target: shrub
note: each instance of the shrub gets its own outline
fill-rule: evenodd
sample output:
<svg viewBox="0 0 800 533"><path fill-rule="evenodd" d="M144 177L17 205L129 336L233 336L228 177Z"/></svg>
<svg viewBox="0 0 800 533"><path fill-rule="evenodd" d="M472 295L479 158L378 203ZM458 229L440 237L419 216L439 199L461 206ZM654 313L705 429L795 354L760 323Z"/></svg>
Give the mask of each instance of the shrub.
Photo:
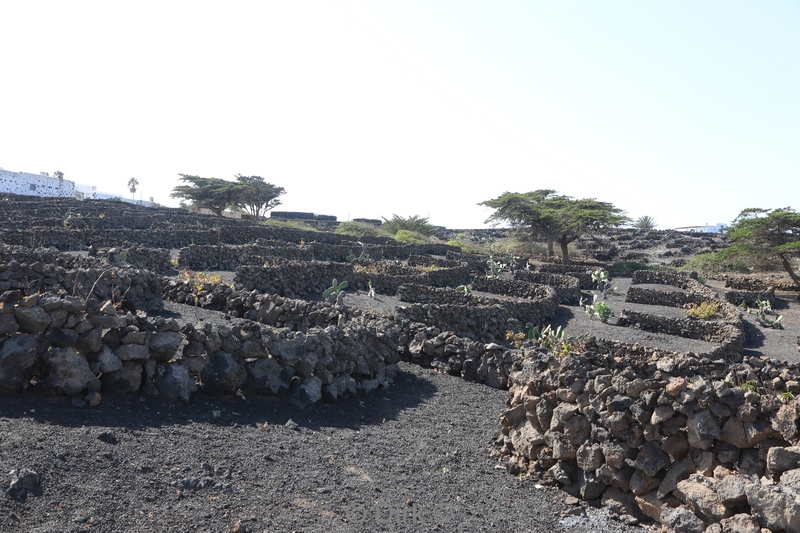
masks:
<svg viewBox="0 0 800 533"><path fill-rule="evenodd" d="M400 229L394 236L395 240L405 243L416 244L420 244L429 242L428 238L423 234L416 232L408 230Z"/></svg>
<svg viewBox="0 0 800 533"><path fill-rule="evenodd" d="M747 273L749 270L742 260L734 257L730 257L724 250L719 252L714 252L699 254L694 256L684 265L679 269L682 271L696 271L702 274L713 274L729 272Z"/></svg>
<svg viewBox="0 0 800 533"><path fill-rule="evenodd" d="M718 314L719 308L719 304L706 302L701 302L699 305L693 304L687 309L686 314L693 317L706 320L714 317Z"/></svg>
<svg viewBox="0 0 800 533"><path fill-rule="evenodd" d="M273 218L262 220L262 224L269 226L281 228L287 228L318 232L318 229L300 220L288 220L274 219Z"/></svg>
<svg viewBox="0 0 800 533"><path fill-rule="evenodd" d="M391 235L395 235L400 231L404 230L408 232L417 233L425 237L431 236L435 233L436 228L428 222L428 218L415 215L407 218L401 217L395 214L391 219L385 219L381 229Z"/></svg>
<svg viewBox="0 0 800 533"><path fill-rule="evenodd" d="M489 251L477 245L466 243L461 240L449 240L447 243L448 245L460 248L462 253L479 254L487 255Z"/></svg>
<svg viewBox="0 0 800 533"><path fill-rule="evenodd" d="M358 237L375 237L384 236L386 232L383 232L377 227L372 224L353 221L341 222L333 232L337 234Z"/></svg>

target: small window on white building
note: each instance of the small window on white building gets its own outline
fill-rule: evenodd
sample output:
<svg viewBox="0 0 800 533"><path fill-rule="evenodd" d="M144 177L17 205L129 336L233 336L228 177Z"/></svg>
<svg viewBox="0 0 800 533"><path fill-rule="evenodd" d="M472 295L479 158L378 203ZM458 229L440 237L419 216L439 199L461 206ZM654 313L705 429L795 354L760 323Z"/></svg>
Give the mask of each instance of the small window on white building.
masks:
<svg viewBox="0 0 800 533"><path fill-rule="evenodd" d="M30 190L35 191L37 187L36 188L36 184L30 184Z"/></svg>

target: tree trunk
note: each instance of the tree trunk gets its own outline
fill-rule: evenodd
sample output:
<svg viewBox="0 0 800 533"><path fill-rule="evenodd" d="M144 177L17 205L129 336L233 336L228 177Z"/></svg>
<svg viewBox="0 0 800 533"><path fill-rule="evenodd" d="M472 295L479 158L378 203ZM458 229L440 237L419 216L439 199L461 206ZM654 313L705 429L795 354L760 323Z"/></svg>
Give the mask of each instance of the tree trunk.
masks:
<svg viewBox="0 0 800 533"><path fill-rule="evenodd" d="M562 264L567 265L571 264L569 256L568 247L569 242L565 234L560 239L559 243L561 248Z"/></svg>
<svg viewBox="0 0 800 533"><path fill-rule="evenodd" d="M554 242L552 239L548 239L547 242L547 253L548 257L552 257L555 255L554 248Z"/></svg>
<svg viewBox="0 0 800 533"><path fill-rule="evenodd" d="M786 256L782 254L778 254L783 266L796 286L800 287L800 277L794 271L792 267L790 262ZM800 301L800 294L798 294L798 298Z"/></svg>

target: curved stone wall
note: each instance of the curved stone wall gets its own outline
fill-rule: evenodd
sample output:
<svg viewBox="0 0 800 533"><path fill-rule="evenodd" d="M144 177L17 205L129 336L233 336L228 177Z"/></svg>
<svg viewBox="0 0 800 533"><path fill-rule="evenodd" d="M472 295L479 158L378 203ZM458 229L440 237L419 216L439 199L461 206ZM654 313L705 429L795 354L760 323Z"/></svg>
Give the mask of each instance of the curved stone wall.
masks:
<svg viewBox="0 0 800 533"><path fill-rule="evenodd" d="M563 305L579 305L581 297L581 281L573 275L534 271L521 270L514 272L514 277L519 280L551 286L555 289Z"/></svg>

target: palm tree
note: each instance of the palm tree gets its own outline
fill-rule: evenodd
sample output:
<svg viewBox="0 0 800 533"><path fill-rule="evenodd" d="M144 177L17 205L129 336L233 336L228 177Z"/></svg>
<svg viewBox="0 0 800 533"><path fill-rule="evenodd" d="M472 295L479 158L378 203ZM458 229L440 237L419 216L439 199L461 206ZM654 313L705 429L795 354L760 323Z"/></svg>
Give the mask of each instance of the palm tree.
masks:
<svg viewBox="0 0 800 533"><path fill-rule="evenodd" d="M657 225L655 221L652 217L648 216L641 216L633 224L634 228L643 230L650 231L655 229Z"/></svg>
<svg viewBox="0 0 800 533"><path fill-rule="evenodd" d="M133 177L128 180L127 186L128 185L129 190L132 194L132 199L135 200L135 193L139 184L138 180L134 177Z"/></svg>

